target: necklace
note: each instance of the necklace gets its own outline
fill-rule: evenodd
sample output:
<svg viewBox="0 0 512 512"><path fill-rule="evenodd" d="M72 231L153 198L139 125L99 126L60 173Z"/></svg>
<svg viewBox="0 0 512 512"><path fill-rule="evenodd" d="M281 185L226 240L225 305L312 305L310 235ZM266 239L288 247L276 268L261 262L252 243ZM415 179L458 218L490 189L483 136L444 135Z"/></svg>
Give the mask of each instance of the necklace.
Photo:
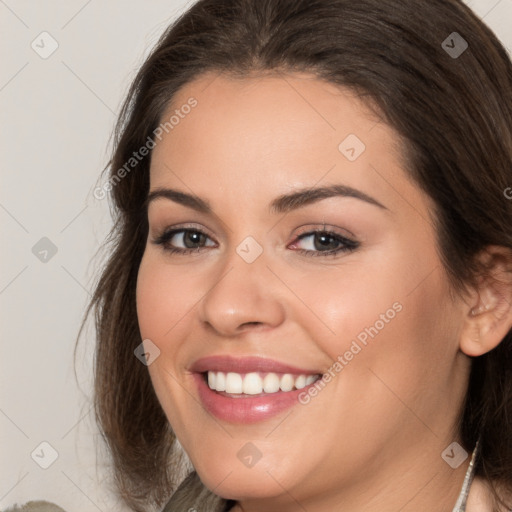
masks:
<svg viewBox="0 0 512 512"><path fill-rule="evenodd" d="M474 451L473 449L472 457L465 476L461 491L452 512L465 512L467 499L469 492L470 487L474 477L474 473L475 469L474 465L478 450L479 442L477 442Z"/></svg>

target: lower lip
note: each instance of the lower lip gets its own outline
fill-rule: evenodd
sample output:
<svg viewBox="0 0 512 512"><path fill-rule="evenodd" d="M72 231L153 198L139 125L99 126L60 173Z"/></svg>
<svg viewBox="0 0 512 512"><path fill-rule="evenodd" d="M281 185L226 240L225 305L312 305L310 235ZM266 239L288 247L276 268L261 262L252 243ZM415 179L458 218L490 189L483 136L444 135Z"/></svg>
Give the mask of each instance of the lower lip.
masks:
<svg viewBox="0 0 512 512"><path fill-rule="evenodd" d="M310 387L314 385L314 383L299 390L295 390L287 392L280 391L262 396L257 396L245 395L241 397L232 398L211 390L206 382L203 374L195 373L194 376L197 384L199 396L203 404L208 411L216 417L221 420L233 423L249 424L266 420L273 417L299 403L298 396Z"/></svg>

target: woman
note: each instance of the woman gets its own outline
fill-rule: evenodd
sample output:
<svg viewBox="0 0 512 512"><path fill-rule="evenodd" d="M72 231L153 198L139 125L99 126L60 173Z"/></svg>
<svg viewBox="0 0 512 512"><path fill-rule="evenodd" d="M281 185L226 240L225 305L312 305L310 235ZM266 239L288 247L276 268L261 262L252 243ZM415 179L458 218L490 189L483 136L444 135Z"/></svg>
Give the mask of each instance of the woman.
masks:
<svg viewBox="0 0 512 512"><path fill-rule="evenodd" d="M512 508L512 203L507 192L512 185L512 65L497 37L461 2L456 0L200 0L170 26L138 73L123 107L107 181L94 192L98 198L110 191L117 216L111 239L112 251L89 307L96 311L97 339L95 394L97 419L112 455L119 493L135 511L166 505L164 510L299 511L506 511Z"/></svg>

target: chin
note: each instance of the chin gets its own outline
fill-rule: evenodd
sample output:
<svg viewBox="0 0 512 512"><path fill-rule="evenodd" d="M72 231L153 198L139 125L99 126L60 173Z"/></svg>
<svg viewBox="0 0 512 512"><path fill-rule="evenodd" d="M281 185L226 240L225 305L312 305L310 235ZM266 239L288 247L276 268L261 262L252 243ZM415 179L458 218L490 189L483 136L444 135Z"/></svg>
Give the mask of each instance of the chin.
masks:
<svg viewBox="0 0 512 512"><path fill-rule="evenodd" d="M283 493L283 487L288 489L291 484L286 482L286 478L282 472L278 474L279 466L266 464L261 460L251 468L244 467L236 457L231 464L225 463L220 465L210 464L200 464L196 470L203 484L213 492L225 499L237 500L275 498Z"/></svg>

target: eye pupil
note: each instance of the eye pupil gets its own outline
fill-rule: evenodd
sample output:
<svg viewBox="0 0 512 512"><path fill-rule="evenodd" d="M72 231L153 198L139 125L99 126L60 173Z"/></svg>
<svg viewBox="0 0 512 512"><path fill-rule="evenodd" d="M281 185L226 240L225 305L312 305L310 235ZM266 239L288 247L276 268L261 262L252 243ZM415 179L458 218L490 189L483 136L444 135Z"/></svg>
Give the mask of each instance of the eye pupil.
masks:
<svg viewBox="0 0 512 512"><path fill-rule="evenodd" d="M194 246L197 244L199 244L204 236L203 234L195 231L187 231L184 236L184 243L187 248L194 248L196 247L192 247L188 245L189 241L191 245Z"/></svg>
<svg viewBox="0 0 512 512"><path fill-rule="evenodd" d="M323 233L319 233L318 235L317 233L317 240L319 240L321 244L317 247L315 243L315 248L318 249L318 248L322 249L323 248L324 249L330 245L330 242L334 241L334 244L337 244L339 242L331 235Z"/></svg>

